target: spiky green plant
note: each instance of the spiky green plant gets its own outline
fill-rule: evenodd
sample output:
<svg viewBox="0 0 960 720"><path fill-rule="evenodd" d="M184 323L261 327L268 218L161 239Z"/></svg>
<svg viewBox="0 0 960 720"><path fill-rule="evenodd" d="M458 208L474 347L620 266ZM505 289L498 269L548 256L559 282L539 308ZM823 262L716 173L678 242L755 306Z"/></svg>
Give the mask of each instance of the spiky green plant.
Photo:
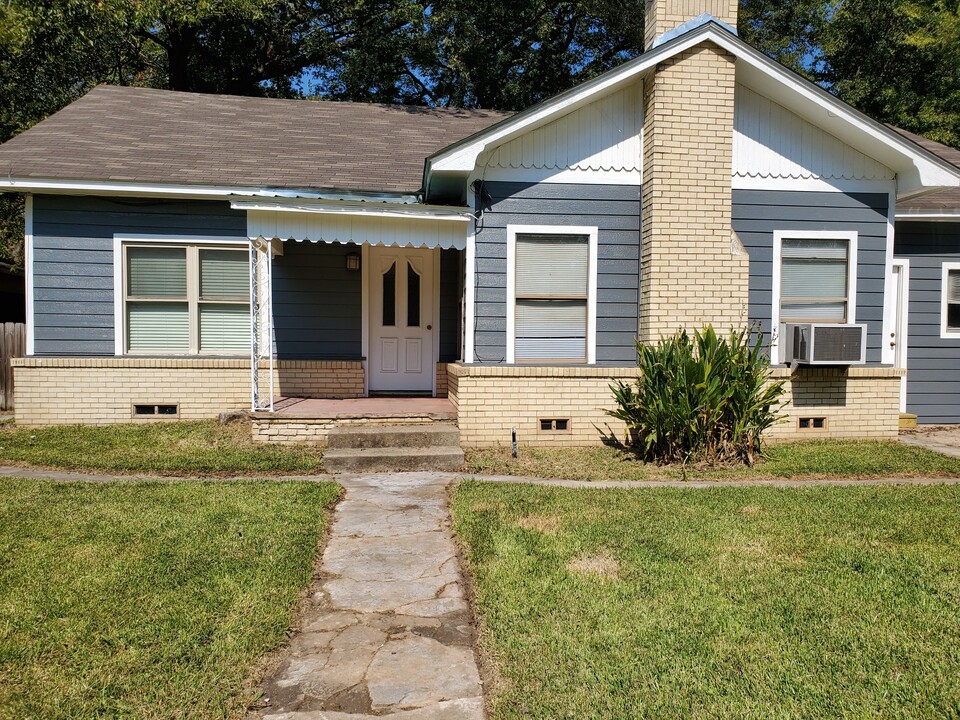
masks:
<svg viewBox="0 0 960 720"><path fill-rule="evenodd" d="M770 379L769 361L760 336L747 329L732 332L727 338L719 337L709 325L702 331L695 331L692 339L684 330L654 346L637 343L639 380L629 384L619 381L610 385L618 408L606 412L626 423L628 441L644 460L662 463L704 462L708 463L741 462L752 465L761 450L762 435L777 419L784 382Z"/></svg>

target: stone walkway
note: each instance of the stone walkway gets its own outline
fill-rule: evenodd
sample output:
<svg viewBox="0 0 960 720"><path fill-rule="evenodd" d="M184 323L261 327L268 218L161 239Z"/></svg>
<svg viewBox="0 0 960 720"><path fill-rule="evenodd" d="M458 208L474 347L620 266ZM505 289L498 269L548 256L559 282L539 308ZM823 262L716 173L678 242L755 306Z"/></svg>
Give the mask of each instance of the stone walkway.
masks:
<svg viewBox="0 0 960 720"><path fill-rule="evenodd" d="M922 447L954 457L960 457L960 426L944 426L936 428L922 428L915 432L901 434L898 439L903 443Z"/></svg>
<svg viewBox="0 0 960 720"><path fill-rule="evenodd" d="M337 506L321 568L324 576L302 620L302 628L282 652L280 665L265 679L259 715L267 720L358 720L385 716L398 720L481 720L484 716L481 683L473 650L474 628L450 527L445 487L455 475L436 473L408 473L392 475L340 476L336 479L347 489L344 499Z"/></svg>

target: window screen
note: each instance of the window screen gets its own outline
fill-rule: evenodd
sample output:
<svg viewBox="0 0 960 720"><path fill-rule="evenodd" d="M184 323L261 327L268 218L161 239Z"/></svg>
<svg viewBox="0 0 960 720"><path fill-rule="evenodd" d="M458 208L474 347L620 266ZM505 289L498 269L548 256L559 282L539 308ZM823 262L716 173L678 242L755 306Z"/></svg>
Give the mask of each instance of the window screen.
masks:
<svg viewBox="0 0 960 720"><path fill-rule="evenodd" d="M587 235L569 235L517 234L516 239L515 357L519 361L543 360L586 361L588 273L589 269L589 243Z"/></svg>
<svg viewBox="0 0 960 720"><path fill-rule="evenodd" d="M849 241L844 239L806 239L798 238L782 240L781 263L781 301L780 320L786 322L845 322L848 316L848 283Z"/></svg>

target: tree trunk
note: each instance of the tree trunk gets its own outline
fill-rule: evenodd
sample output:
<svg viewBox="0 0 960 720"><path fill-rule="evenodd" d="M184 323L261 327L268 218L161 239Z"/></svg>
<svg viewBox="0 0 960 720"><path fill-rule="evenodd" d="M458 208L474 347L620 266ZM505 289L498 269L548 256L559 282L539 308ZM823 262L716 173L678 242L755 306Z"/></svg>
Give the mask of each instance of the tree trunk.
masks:
<svg viewBox="0 0 960 720"><path fill-rule="evenodd" d="M196 40L196 29L191 26L184 26L168 25L166 50L168 65L168 86L169 90L189 91L193 90L190 74L189 62Z"/></svg>

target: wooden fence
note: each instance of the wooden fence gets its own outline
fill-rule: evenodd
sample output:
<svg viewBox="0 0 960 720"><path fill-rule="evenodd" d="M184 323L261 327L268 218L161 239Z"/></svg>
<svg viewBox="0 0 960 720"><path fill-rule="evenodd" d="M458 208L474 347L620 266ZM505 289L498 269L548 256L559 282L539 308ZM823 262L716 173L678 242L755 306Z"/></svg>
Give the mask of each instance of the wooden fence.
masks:
<svg viewBox="0 0 960 720"><path fill-rule="evenodd" d="M15 407L14 394L13 369L10 362L12 358L25 356L26 344L26 326L22 323L7 322L0 324L2 331L0 335L0 411L13 411Z"/></svg>

